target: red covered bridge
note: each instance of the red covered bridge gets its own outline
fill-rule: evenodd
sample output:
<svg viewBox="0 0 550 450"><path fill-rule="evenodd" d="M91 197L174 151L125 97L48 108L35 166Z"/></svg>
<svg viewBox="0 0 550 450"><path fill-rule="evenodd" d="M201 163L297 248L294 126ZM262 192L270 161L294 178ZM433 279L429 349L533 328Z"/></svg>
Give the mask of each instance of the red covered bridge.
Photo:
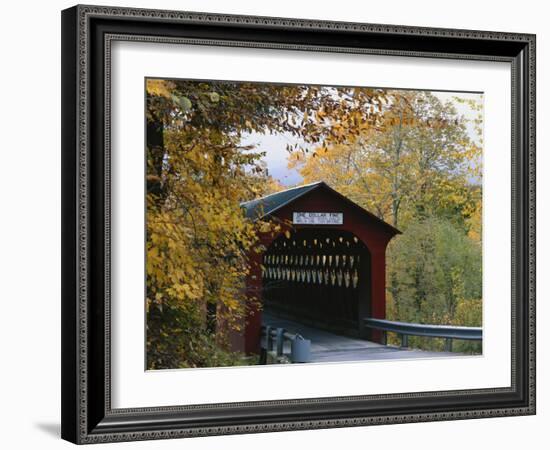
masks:
<svg viewBox="0 0 550 450"><path fill-rule="evenodd" d="M340 334L380 341L380 334L364 328L364 317L385 319L385 254L388 243L400 231L364 209L323 182L319 182L283 191L242 204L248 219L276 221L282 225L279 233L263 233L258 237L266 250L262 253L250 252L251 271L246 281L248 295L259 300L263 306L262 310L250 309L243 334L232 336L232 349L253 353L259 352L262 317L262 312L290 319L318 329L327 330Z"/></svg>

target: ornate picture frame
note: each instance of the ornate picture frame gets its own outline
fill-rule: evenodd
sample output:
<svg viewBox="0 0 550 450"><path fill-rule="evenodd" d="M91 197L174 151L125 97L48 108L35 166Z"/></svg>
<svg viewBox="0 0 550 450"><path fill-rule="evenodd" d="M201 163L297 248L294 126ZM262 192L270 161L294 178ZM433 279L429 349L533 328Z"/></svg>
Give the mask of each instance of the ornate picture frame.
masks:
<svg viewBox="0 0 550 450"><path fill-rule="evenodd" d="M478 418L535 414L535 36L528 34L430 28L181 12L79 5L62 11L62 438L78 444L338 427ZM111 50L114 42L139 42L166 45L186 44L221 47L290 50L468 61L504 62L511 66L511 192L501 194L511 196L511 356L510 385L484 388L283 399L122 408L113 408L112 383L113 360L111 338L115 324L111 322L111 203L110 188L114 175L111 171Z"/></svg>

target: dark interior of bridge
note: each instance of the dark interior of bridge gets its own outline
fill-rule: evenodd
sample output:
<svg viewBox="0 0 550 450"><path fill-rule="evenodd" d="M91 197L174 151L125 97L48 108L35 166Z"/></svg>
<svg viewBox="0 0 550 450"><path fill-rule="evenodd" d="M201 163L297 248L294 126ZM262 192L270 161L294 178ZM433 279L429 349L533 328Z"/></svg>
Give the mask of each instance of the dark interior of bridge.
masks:
<svg viewBox="0 0 550 450"><path fill-rule="evenodd" d="M360 319L370 315L370 270L371 258L367 247L352 233L334 229L306 228L282 235L273 242L264 254L262 263L263 305L266 312L320 328L352 336L361 336Z"/></svg>

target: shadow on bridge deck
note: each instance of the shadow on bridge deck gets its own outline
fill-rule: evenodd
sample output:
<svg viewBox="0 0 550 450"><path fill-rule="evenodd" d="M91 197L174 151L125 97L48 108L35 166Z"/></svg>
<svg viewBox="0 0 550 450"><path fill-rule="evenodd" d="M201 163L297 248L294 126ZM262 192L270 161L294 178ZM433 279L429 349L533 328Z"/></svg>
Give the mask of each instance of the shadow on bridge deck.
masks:
<svg viewBox="0 0 550 450"><path fill-rule="evenodd" d="M423 351L383 345L362 339L339 335L290 320L282 318L264 311L262 324L285 329L289 332L299 334L306 339L311 340L311 362L317 363L322 362L334 362L380 360L410 359L421 358L433 358L462 356L458 353L438 352ZM285 342L285 353L290 353L290 344Z"/></svg>

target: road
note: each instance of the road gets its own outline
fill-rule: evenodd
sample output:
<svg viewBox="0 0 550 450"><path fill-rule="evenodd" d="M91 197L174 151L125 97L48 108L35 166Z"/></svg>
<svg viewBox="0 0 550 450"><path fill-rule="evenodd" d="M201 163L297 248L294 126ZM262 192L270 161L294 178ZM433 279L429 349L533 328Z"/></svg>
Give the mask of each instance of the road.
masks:
<svg viewBox="0 0 550 450"><path fill-rule="evenodd" d="M334 362L380 360L435 358L458 356L464 356L457 353L423 351L383 345L362 339L345 336L322 330L290 320L275 316L264 311L262 324L285 329L289 332L299 334L306 339L311 340L311 362ZM285 343L284 354L290 353L290 343Z"/></svg>

